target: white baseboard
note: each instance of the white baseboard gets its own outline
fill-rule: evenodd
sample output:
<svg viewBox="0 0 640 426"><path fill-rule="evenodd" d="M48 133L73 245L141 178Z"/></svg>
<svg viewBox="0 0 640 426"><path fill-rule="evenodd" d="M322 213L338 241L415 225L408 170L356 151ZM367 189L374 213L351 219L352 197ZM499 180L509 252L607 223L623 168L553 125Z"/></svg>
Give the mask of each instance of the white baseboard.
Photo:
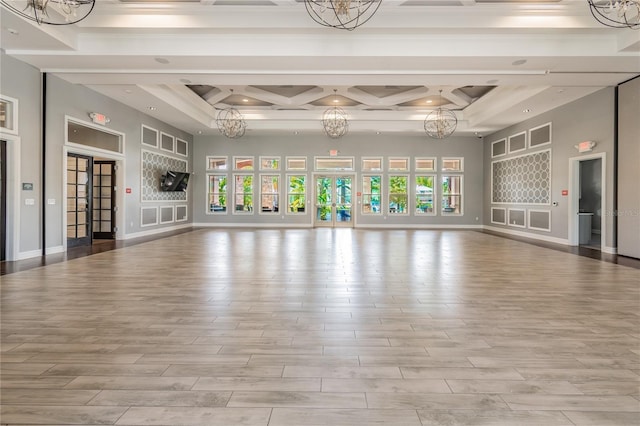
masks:
<svg viewBox="0 0 640 426"><path fill-rule="evenodd" d="M227 228L293 228L311 228L313 225L306 223L288 223L284 224L278 223L214 223L207 222L203 223L194 223L193 226L196 227L204 227Z"/></svg>
<svg viewBox="0 0 640 426"><path fill-rule="evenodd" d="M449 230L461 229L476 230L484 228L482 225L463 225L431 224L363 224L359 224L354 227L360 229L409 229L407 230L416 229L426 229L442 230L451 229Z"/></svg>
<svg viewBox="0 0 640 426"><path fill-rule="evenodd" d="M53 247L50 247L46 249L46 255L54 254L59 253L63 253L64 251L64 247L62 246L57 246Z"/></svg>
<svg viewBox="0 0 640 426"><path fill-rule="evenodd" d="M192 228L194 225L190 223L187 224L160 228L156 229L152 229L139 232L126 234L118 239L125 240L148 236L155 235L182 229L188 228Z"/></svg>
<svg viewBox="0 0 640 426"><path fill-rule="evenodd" d="M14 260L23 260L42 256L42 250L40 249L36 249L38 250L34 250L23 252L19 252L16 259Z"/></svg>
<svg viewBox="0 0 640 426"><path fill-rule="evenodd" d="M548 242L565 245L569 245L568 239L553 237L526 232L509 229L504 229L502 228L485 225L484 224L483 229L505 234L523 237Z"/></svg>

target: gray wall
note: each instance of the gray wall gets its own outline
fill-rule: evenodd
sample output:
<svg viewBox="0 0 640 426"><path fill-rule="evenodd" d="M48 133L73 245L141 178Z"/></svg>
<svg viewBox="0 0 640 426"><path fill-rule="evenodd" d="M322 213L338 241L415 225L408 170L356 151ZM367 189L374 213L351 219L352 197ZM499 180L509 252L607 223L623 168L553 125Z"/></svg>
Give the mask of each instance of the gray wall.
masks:
<svg viewBox="0 0 640 426"><path fill-rule="evenodd" d="M189 145L189 168L192 163L192 136L184 132L85 87L71 84L52 75L47 75L47 84L46 179L45 198L55 200L55 205L46 205L46 245L48 249L62 247L65 235L62 228L65 205L63 198L63 150L65 134L65 115L86 122L90 121L89 112L99 112L107 115L112 120L106 127L125 134L125 169L117 172L125 175L124 186L132 189L132 193L125 196L125 235L170 228L176 224L159 225L145 228L140 227L140 206L168 205L167 202L141 203L140 198L141 172L141 125L144 124L187 141ZM19 182L34 183L34 191L21 191L19 200L20 224L18 251L32 256L41 249L42 217L42 197L41 96L41 73L31 66L6 55L0 50L0 93L18 100L19 109L20 165ZM192 221L191 195L188 201L188 224ZM8 209L10 215L14 206L13 200L8 200ZM36 200L34 205L24 205L27 198ZM117 225L122 229L123 223Z"/></svg>
<svg viewBox="0 0 640 426"><path fill-rule="evenodd" d="M196 137L194 145L194 157L196 161L193 166L195 174L193 181L194 197L194 222L205 224L257 224L262 226L270 224L306 226L311 224L312 217L309 212L302 216L281 214L271 216L261 215L256 212L251 215L236 215L229 213L222 215L207 215L206 156L227 156L230 162L233 156L247 155L254 156L257 163L259 156L280 156L283 162L286 156L307 156L307 177L311 183L314 156L329 156L329 150L337 149L342 157L355 157L357 176L356 192L361 190L361 157L383 156L385 164L389 156L410 157L412 171L414 167L414 157L436 156L439 165L442 157L464 157L464 193L463 198L464 212L463 216L414 216L413 212L406 216L366 215L359 214L359 204L355 220L357 226L418 226L441 225L480 225L482 221L482 182L483 166L481 160L483 145L478 138L454 136L445 140L433 140L422 134L409 135L405 134L375 135L349 134L339 140L333 140L321 133L310 135L284 135L254 136L249 132L242 139L232 140L220 136L210 137ZM382 172L384 184L386 185L388 172ZM283 184L288 171L281 170ZM412 195L410 195L411 211L414 204ZM256 179L261 172L255 170ZM312 196L309 186L307 196ZM383 185L383 194L388 193ZM234 172L229 171L230 178ZM228 190L233 191L230 184Z"/></svg>
<svg viewBox="0 0 640 426"><path fill-rule="evenodd" d="M613 207L614 113L614 88L605 88L590 95L485 137L484 162L484 192L485 196L484 213L484 225L513 230L512 227L491 224L490 218L491 206L491 143L552 121L552 144L539 148L544 149L551 147L552 153L551 202L558 202L557 206L542 206L534 208L550 209L552 213L551 232L517 228L517 231L565 240L568 238L568 196L562 196L562 190L569 189L569 179L568 172L569 158L580 156L574 146L580 142L589 140L598 142L592 153L606 152L606 169L607 173L606 194L608 209ZM613 225L613 220L607 222L606 247L616 247Z"/></svg>
<svg viewBox="0 0 640 426"><path fill-rule="evenodd" d="M132 188L132 194L125 194L125 233L128 234L175 226L175 224L158 225L153 227L140 228L140 206L172 205L176 203L158 202L141 202L141 126L144 124L182 139L189 143L189 152L191 157L192 136L184 132L85 87L72 84L54 76L48 76L47 85L47 180L46 197L61 200L63 195L62 178L65 115L84 121L90 121L88 114L92 112L99 112L108 116L111 121L105 127L125 134L125 154L126 158L125 187ZM46 213L47 227L47 247L55 247L63 244L62 217L65 211L64 203L56 202L55 206L48 206ZM189 208L187 223L191 222L191 208Z"/></svg>
<svg viewBox="0 0 640 426"><path fill-rule="evenodd" d="M640 258L640 166L640 106L640 77L619 86L619 119L619 139L618 152L619 156L618 173L619 190L618 197L618 253L627 256Z"/></svg>
<svg viewBox="0 0 640 426"><path fill-rule="evenodd" d="M42 196L41 173L40 124L41 120L40 99L40 72L33 67L6 55L0 49L0 94L18 99L18 127L20 140L20 171L19 182L33 183L33 191L21 191L19 201L20 222L18 252L23 253L41 249L41 202ZM8 215L12 215L13 205L13 200L7 200ZM35 199L35 205L25 205L25 199Z"/></svg>

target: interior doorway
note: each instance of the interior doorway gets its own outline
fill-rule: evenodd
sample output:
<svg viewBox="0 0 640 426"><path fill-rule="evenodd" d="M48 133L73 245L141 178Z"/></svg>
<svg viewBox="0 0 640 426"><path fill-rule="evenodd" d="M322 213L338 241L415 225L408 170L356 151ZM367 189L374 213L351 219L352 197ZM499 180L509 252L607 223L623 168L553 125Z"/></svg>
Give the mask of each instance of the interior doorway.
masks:
<svg viewBox="0 0 640 426"><path fill-rule="evenodd" d="M93 240L92 233L92 203L93 181L93 157L72 153L68 153L66 170L67 176L67 196L66 200L67 232L67 247L70 248L80 246L91 245Z"/></svg>
<svg viewBox="0 0 640 426"><path fill-rule="evenodd" d="M589 155L570 159L571 193L569 212L569 241L571 245L601 250L606 246L606 201L605 192L606 186L605 181L606 177L605 170L605 155L602 153Z"/></svg>
<svg viewBox="0 0 640 426"><path fill-rule="evenodd" d="M0 261L6 260L7 242L7 190L7 142L1 139L0 144Z"/></svg>
<svg viewBox="0 0 640 426"><path fill-rule="evenodd" d="M318 227L353 227L354 212L352 199L353 193L353 185L355 181L355 176L351 175L315 175L315 210L314 225Z"/></svg>

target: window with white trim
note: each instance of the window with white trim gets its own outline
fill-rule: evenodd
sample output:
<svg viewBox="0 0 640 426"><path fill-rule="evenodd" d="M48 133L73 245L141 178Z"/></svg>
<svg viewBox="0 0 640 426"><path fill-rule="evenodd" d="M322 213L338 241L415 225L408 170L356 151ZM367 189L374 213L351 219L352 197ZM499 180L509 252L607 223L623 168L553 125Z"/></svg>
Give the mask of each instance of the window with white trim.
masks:
<svg viewBox="0 0 640 426"><path fill-rule="evenodd" d="M428 172L436 170L436 157L416 157L415 160L415 172L423 172L427 171Z"/></svg>
<svg viewBox="0 0 640 426"><path fill-rule="evenodd" d="M225 214L227 211L227 183L228 179L226 174L207 174L208 186L208 213L215 214Z"/></svg>
<svg viewBox="0 0 640 426"><path fill-rule="evenodd" d="M459 175L442 175L441 211L443 215L459 215L463 214L462 204L463 188L463 177Z"/></svg>
<svg viewBox="0 0 640 426"><path fill-rule="evenodd" d="M362 214L382 214L382 175L366 175L362 177Z"/></svg>
<svg viewBox="0 0 640 426"><path fill-rule="evenodd" d="M388 195L389 193L388 202L388 213L396 215L401 214L407 215L409 206L408 189L408 176L404 175L389 175Z"/></svg>
<svg viewBox="0 0 640 426"><path fill-rule="evenodd" d="M388 170L391 171L409 171L409 158L407 157L391 157L388 161Z"/></svg>
<svg viewBox="0 0 640 426"><path fill-rule="evenodd" d="M435 175L415 175L415 215L434 215L435 213L434 205L435 193L435 183L437 179Z"/></svg>
<svg viewBox="0 0 640 426"><path fill-rule="evenodd" d="M266 157L260 157L260 170L280 170L280 157L270 157L264 156Z"/></svg>
<svg viewBox="0 0 640 426"><path fill-rule="evenodd" d="M253 214L253 199L254 195L253 184L253 175L245 174L236 174L234 177L234 213L243 214Z"/></svg>
<svg viewBox="0 0 640 426"><path fill-rule="evenodd" d="M260 186L261 208L260 212L266 214L275 214L279 212L279 189L280 175L278 174L260 175Z"/></svg>
<svg viewBox="0 0 640 426"><path fill-rule="evenodd" d="M463 170L463 158L453 157L449 158L442 158L442 166L441 170L444 171L451 171L462 172Z"/></svg>
<svg viewBox="0 0 640 426"><path fill-rule="evenodd" d="M288 213L295 214L304 214L306 209L306 175L287 175L288 185L288 189L287 193L288 203Z"/></svg>
<svg viewBox="0 0 640 426"><path fill-rule="evenodd" d="M228 166L228 161L227 157L215 156L208 156L206 157L207 163L207 170L227 170Z"/></svg>
<svg viewBox="0 0 640 426"><path fill-rule="evenodd" d="M383 168L383 161L382 157L362 157L362 172L381 171Z"/></svg>
<svg viewBox="0 0 640 426"><path fill-rule="evenodd" d="M254 170L254 158L252 157L234 157L234 170Z"/></svg>
<svg viewBox="0 0 640 426"><path fill-rule="evenodd" d="M286 167L288 171L306 171L307 167L307 161L306 157L286 157Z"/></svg>

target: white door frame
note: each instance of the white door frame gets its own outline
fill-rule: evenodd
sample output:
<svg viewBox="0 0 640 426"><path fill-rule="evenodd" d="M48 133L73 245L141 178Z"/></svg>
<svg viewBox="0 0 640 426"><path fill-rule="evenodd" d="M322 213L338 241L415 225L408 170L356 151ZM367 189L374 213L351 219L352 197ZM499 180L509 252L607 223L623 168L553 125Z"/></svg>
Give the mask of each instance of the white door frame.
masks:
<svg viewBox="0 0 640 426"><path fill-rule="evenodd" d="M62 227L61 231L62 235L63 250L67 252L67 219L66 210L67 188L67 175L66 171L67 165L67 156L69 153L90 156L93 158L102 158L115 161L117 167L116 176L116 191L115 199L117 210L115 216L117 229L116 234L116 240L124 239L125 232L125 187L125 156L118 154L111 154L106 152L89 149L80 148L76 146L64 146L62 158L63 170L62 176L63 178L63 192L62 196L63 202Z"/></svg>
<svg viewBox="0 0 640 426"><path fill-rule="evenodd" d="M357 200L356 192L357 176L355 172L349 171L351 172L318 172L312 174L312 181L313 189L312 194L313 208L311 213L312 225L314 227L327 227L336 228L340 227L345 228L355 228L356 224L355 223L356 218ZM334 178L334 187L335 185L335 178L340 177L348 177L352 178L352 183L351 194L352 198L351 207L351 221L347 222L336 222L335 214L332 221L325 224L317 220L316 215L317 187L317 178L324 176ZM333 200L333 204L335 204L335 200Z"/></svg>
<svg viewBox="0 0 640 426"><path fill-rule="evenodd" d="M605 252L607 236L608 216L609 207L607 203L606 160L606 152L582 155L578 157L573 157L569 158L569 195L568 218L568 242L570 246L579 246L579 218L578 214L579 210L580 182L580 162L600 158L602 163L601 170L601 251Z"/></svg>
<svg viewBox="0 0 640 426"><path fill-rule="evenodd" d="M6 197L7 201L6 234L6 261L16 261L21 259L19 248L20 244L20 218L21 196L21 174L20 170L21 160L20 152L21 140L19 136L7 133L0 132L0 139L7 141L7 156L6 173L7 181L6 186L7 190Z"/></svg>

